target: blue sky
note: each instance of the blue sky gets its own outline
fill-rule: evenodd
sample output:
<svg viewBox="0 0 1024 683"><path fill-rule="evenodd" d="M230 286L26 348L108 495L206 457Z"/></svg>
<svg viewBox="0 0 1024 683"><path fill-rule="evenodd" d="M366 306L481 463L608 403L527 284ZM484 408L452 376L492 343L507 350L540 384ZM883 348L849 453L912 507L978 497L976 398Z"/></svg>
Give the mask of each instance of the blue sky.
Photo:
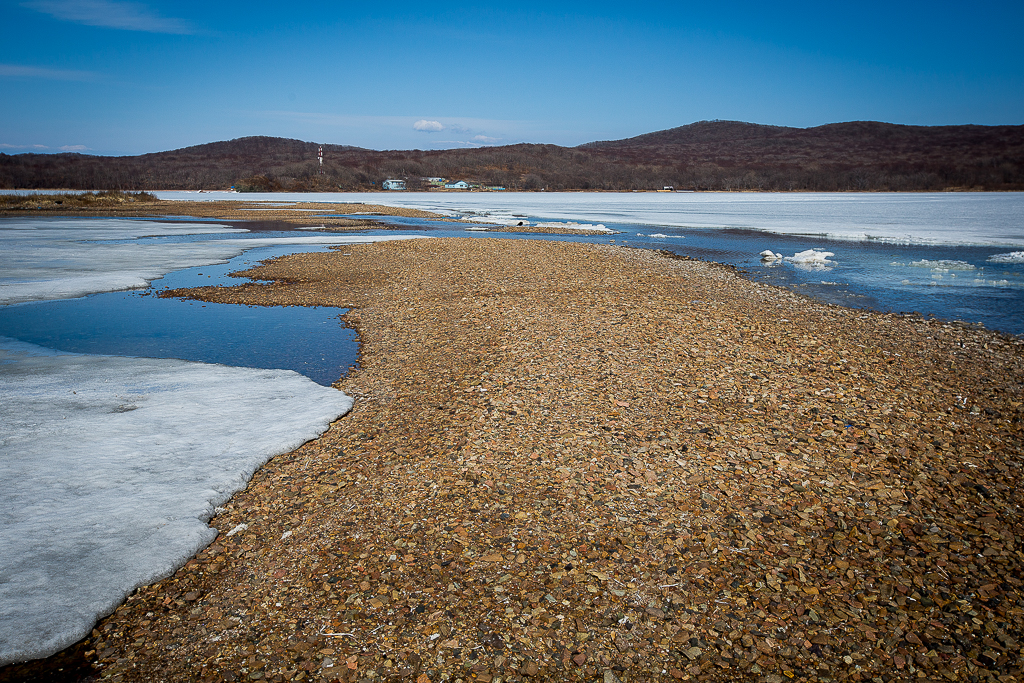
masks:
<svg viewBox="0 0 1024 683"><path fill-rule="evenodd" d="M73 150L97 154L140 154L251 135L268 135L380 149L433 149L535 141L572 146L594 140L617 139L712 118L801 127L851 120L875 120L918 125L1024 124L1024 2L699 3L379 2L182 2L101 0L0 0L0 152Z"/></svg>

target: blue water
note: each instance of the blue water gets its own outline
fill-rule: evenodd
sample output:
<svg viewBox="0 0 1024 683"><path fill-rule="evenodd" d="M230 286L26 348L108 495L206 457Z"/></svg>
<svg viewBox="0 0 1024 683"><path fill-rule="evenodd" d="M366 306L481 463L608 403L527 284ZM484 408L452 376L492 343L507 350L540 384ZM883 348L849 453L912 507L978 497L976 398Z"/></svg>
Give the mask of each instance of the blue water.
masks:
<svg viewBox="0 0 1024 683"><path fill-rule="evenodd" d="M318 307L258 307L158 298L159 289L218 284L236 284L240 281L226 274L253 266L257 261L297 251L315 251L309 248L257 248L224 264L186 269L169 274L145 290L97 294L78 299L49 301L0 307L0 334L53 349L91 354L178 359L245 367L291 369L327 387L347 373L358 362L358 340L355 331L344 326L339 317L346 309ZM209 239L203 234L195 239Z"/></svg>

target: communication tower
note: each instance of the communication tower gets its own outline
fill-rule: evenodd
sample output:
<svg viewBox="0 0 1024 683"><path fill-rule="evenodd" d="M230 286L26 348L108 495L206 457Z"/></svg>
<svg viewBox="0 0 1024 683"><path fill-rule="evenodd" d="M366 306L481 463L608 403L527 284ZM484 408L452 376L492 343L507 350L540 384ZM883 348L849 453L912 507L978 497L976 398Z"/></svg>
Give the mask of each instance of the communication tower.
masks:
<svg viewBox="0 0 1024 683"><path fill-rule="evenodd" d="M323 167L323 149L321 144L318 149L318 159L319 163L318 174L323 175L324 174Z"/></svg>

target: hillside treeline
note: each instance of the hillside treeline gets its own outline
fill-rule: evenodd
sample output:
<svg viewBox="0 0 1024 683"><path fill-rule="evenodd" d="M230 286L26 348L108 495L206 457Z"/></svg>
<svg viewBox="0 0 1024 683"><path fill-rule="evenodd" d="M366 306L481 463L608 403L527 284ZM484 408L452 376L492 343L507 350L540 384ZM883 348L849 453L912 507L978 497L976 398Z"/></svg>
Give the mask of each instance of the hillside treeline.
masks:
<svg viewBox="0 0 1024 683"><path fill-rule="evenodd" d="M76 154L0 154L0 188L23 188L144 190L149 189L211 190L235 187L243 191L362 191L378 189L385 178L405 179L409 190L426 189L422 177L442 177L519 190L647 190L668 187L690 190L836 191L928 191L952 189L1024 190L1024 126L903 126L873 122L856 122L801 129L731 122L702 122L625 140L593 143L574 148L535 144L438 151L379 151L324 144L324 165L317 164L318 143L267 137L251 137L132 157L105 157Z"/></svg>

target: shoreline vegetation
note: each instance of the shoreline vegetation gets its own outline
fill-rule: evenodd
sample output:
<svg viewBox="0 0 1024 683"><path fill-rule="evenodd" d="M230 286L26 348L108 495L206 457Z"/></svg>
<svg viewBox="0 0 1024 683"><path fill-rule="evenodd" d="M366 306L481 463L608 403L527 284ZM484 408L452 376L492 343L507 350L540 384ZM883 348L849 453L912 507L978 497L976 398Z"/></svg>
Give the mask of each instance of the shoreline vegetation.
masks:
<svg viewBox="0 0 1024 683"><path fill-rule="evenodd" d="M278 258L246 272L243 284L160 293L215 303L343 306L363 345L360 367L335 385L356 399L355 408L321 437L270 461L211 523L222 534L170 578L139 589L83 642L52 658L0 670L0 681L90 674L110 681L581 681L1002 680L1021 674L1024 608L1020 463L1024 341L966 325L836 307L745 279L724 266L616 246L523 240L448 238L378 243Z"/></svg>
<svg viewBox="0 0 1024 683"><path fill-rule="evenodd" d="M910 126L868 121L838 123L803 129L728 121L704 121L616 141L596 141L570 148L547 144L519 144L471 149L382 151L272 137L254 136L135 156L109 157L78 154L0 154L0 188L22 188L216 190L312 192L373 191L384 189L385 180L399 180L408 190L428 190L453 180L492 189L520 191L649 191L653 190L815 192L862 191L1024 191L1024 126Z"/></svg>

